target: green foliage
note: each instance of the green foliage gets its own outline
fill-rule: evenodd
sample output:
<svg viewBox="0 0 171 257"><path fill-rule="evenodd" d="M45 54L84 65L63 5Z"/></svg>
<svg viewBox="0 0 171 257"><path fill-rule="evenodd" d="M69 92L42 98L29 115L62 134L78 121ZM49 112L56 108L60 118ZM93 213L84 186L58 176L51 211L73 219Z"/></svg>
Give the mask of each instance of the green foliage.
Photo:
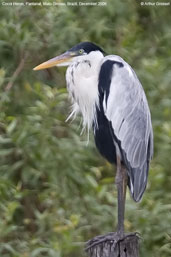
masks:
<svg viewBox="0 0 171 257"><path fill-rule="evenodd" d="M62 257L83 256L83 248L84 242L93 236L115 230L117 214L116 206L116 191L114 185L114 168L102 159L95 148L93 139L86 145L87 136L80 136L79 119L71 124L65 122L69 107L64 77L65 69L52 69L33 73L32 68L38 64L66 50L78 42L86 40L94 41L104 48L106 52L120 55L134 67L145 89L151 110L153 123L155 144L154 158L150 170L148 187L141 203L137 204L127 195L126 215L125 226L127 231L139 231L143 238L141 245L141 257L171 257L171 178L170 174L171 160L171 92L170 88L171 74L169 67L171 66L170 33L170 7L141 7L137 1L122 2L109 0L106 7L13 7L1 6L0 11L0 144L0 163L1 167L0 194L0 256L5 257Z"/></svg>

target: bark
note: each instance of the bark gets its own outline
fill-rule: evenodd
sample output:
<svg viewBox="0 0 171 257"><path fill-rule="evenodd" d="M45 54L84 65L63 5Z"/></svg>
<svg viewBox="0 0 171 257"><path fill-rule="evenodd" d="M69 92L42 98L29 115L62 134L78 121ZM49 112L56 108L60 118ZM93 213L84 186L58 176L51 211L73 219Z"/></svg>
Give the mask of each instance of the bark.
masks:
<svg viewBox="0 0 171 257"><path fill-rule="evenodd" d="M98 236L87 242L86 247L86 251L88 256L91 257L138 257L139 255L139 236L135 233L124 235L124 238L120 239L118 238L117 233L109 233L108 235L102 236Z"/></svg>

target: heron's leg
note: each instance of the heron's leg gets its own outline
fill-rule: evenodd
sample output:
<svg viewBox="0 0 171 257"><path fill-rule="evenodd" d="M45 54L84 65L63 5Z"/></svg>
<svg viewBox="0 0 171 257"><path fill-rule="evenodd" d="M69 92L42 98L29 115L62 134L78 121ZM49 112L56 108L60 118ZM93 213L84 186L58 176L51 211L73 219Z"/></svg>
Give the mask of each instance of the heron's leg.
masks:
<svg viewBox="0 0 171 257"><path fill-rule="evenodd" d="M118 155L117 158L117 168L116 179L116 183L118 195L118 223L117 230L119 237L123 237L124 235L124 222L125 204L126 191L127 181L127 177L126 170L121 163L120 157Z"/></svg>
<svg viewBox="0 0 171 257"><path fill-rule="evenodd" d="M127 182L127 174L126 169L121 163L120 156L119 158L117 154L117 166L116 179L115 181L117 186L118 196L118 221L117 232L111 232L105 235L100 236L96 236L96 237L88 241L86 245L86 249L84 249L88 252L89 251L93 253L93 249L95 248L96 253L97 251L96 247L100 244L102 249L104 248L103 243L107 243L114 248L118 245L119 242L124 240L127 238L133 237L140 238L138 234L139 233L128 233L124 234L124 223L125 203L126 192ZM95 255L90 255L93 256Z"/></svg>

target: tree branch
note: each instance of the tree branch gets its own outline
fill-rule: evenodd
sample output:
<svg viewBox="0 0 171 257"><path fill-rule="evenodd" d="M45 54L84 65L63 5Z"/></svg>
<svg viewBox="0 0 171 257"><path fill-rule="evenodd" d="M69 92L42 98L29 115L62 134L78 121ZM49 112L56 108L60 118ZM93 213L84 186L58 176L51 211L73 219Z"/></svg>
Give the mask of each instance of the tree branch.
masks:
<svg viewBox="0 0 171 257"><path fill-rule="evenodd" d="M13 74L10 80L7 85L6 84L5 91L6 91L10 90L13 86L14 83L18 76L21 72L24 67L26 58L27 58L28 54L25 55L25 56L21 58L20 62L17 68Z"/></svg>

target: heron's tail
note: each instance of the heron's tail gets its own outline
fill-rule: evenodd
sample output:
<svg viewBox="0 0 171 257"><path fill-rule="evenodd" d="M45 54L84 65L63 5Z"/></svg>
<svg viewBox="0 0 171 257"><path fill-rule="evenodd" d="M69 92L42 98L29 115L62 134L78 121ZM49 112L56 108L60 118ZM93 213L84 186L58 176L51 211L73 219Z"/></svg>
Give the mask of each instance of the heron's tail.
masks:
<svg viewBox="0 0 171 257"><path fill-rule="evenodd" d="M139 202L142 198L144 192L146 188L148 175L149 165L149 161L148 161L144 163L144 165L140 168L134 168L128 171L128 186L130 190L132 198L137 202Z"/></svg>

